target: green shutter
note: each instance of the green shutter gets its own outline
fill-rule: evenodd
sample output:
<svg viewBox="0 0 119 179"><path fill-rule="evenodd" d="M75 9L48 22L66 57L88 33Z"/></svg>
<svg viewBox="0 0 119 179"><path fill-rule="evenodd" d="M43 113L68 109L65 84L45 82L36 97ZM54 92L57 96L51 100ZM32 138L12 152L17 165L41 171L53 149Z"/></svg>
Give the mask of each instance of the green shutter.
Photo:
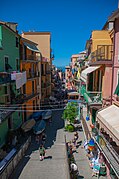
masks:
<svg viewBox="0 0 119 179"><path fill-rule="evenodd" d="M115 95L116 93L119 97L119 82L114 93Z"/></svg>

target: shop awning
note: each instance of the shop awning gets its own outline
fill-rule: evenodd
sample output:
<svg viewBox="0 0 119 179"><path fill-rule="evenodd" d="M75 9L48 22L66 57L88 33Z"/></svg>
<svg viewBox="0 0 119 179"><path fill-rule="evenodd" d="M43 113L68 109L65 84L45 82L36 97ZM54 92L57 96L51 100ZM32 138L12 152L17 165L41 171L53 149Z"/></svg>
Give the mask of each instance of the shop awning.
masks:
<svg viewBox="0 0 119 179"><path fill-rule="evenodd" d="M32 129L32 128L35 124L36 123L34 119L29 119L31 120L27 120L21 127L24 132L26 132Z"/></svg>
<svg viewBox="0 0 119 179"><path fill-rule="evenodd" d="M119 107L116 106L116 105L112 105L98 112L97 116L97 120L99 123L101 128L105 128L104 129L116 143L118 146L119 144Z"/></svg>
<svg viewBox="0 0 119 179"><path fill-rule="evenodd" d="M24 44L27 48L28 49L32 51L37 52L39 53L40 51L36 46L36 45L26 43L25 41Z"/></svg>
<svg viewBox="0 0 119 179"><path fill-rule="evenodd" d="M84 81L86 84L87 80L87 76L90 72L91 73L100 68L100 66L92 66L87 68L81 72L81 77L80 77L82 81Z"/></svg>

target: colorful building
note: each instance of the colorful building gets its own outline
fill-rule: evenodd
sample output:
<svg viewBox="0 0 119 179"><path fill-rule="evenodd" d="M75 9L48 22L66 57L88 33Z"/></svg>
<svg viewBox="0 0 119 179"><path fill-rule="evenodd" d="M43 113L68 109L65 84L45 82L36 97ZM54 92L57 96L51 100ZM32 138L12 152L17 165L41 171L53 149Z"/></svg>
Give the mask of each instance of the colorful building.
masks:
<svg viewBox="0 0 119 179"><path fill-rule="evenodd" d="M20 71L20 56L19 52L20 46L20 36L17 31L17 25L16 23L12 23L0 22L0 70L0 103L1 107L0 112L0 148L5 144L8 138L8 132L16 130L21 126L22 122L22 114L19 105L16 101L15 98L20 95L20 90L16 88L16 80L12 78L15 72L18 75ZM15 110L18 108L19 107L19 110Z"/></svg>
<svg viewBox="0 0 119 179"><path fill-rule="evenodd" d="M24 38L21 38L20 45L20 69L22 73L26 73L26 82L25 84L21 86L21 84L19 87L21 91L22 94L21 99L23 100L22 105L23 115L23 121L25 121L29 118L30 114L34 112L35 110L40 109L41 91L41 54L38 48L37 49L37 44L31 41Z"/></svg>
<svg viewBox="0 0 119 179"><path fill-rule="evenodd" d="M119 42L118 38L119 28L118 29L119 23L119 9L111 15L101 31L93 31L90 39L87 44L89 64L89 67L82 71L81 75L81 79L84 83L82 86L81 91L87 103L87 109L89 117L86 123L90 132L90 128L92 128L91 136L93 136L102 154L103 154L104 160L107 166L107 172L110 177L113 175L115 178L119 178L119 149L118 151L119 145L119 124L118 117L119 113L118 98L118 71L119 67L118 60L118 42Z"/></svg>
<svg viewBox="0 0 119 179"><path fill-rule="evenodd" d="M39 48L42 55L41 70L41 71L43 70L42 74L41 75L42 87L41 92L42 90L41 95L41 100L42 102L46 100L51 94L51 71L52 61L54 58L53 53L52 55L51 42L51 33L49 32L23 32L22 35L22 37L24 37L37 43L38 44L38 48Z"/></svg>

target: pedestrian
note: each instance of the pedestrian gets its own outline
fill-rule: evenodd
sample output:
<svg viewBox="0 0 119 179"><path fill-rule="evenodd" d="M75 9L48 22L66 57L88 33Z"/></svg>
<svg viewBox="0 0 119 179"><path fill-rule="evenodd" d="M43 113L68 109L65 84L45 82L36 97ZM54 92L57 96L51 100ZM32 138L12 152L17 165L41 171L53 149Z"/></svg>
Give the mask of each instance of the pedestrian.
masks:
<svg viewBox="0 0 119 179"><path fill-rule="evenodd" d="M79 136L77 130L74 134L75 141L76 140L78 140Z"/></svg>
<svg viewBox="0 0 119 179"><path fill-rule="evenodd" d="M36 141L39 145L41 138L41 136L40 135L36 135Z"/></svg>
<svg viewBox="0 0 119 179"><path fill-rule="evenodd" d="M77 177L79 174L78 168L76 164L75 163L71 163L70 165L71 179L77 179Z"/></svg>
<svg viewBox="0 0 119 179"><path fill-rule="evenodd" d="M73 147L71 142L72 141L68 142L68 157L70 158L72 156L73 152Z"/></svg>
<svg viewBox="0 0 119 179"><path fill-rule="evenodd" d="M42 141L43 147L44 145L46 140L46 136L47 137L45 133L42 133L41 139Z"/></svg>
<svg viewBox="0 0 119 179"><path fill-rule="evenodd" d="M43 148L43 145L40 145L39 150L40 156L40 160L43 160L45 156L45 152L46 153L44 146Z"/></svg>

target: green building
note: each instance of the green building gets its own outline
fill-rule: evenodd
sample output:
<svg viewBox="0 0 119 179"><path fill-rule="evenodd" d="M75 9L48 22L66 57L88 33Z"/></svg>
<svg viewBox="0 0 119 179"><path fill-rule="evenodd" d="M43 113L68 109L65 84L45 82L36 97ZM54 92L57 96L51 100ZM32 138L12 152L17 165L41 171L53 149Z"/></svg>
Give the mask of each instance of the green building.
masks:
<svg viewBox="0 0 119 179"><path fill-rule="evenodd" d="M22 123L22 115L20 111L21 110L16 110L19 104L15 105L16 102L17 104L17 98L20 94L20 89L16 89L16 82L13 77L14 77L14 73L16 73L20 72L20 36L17 31L17 23L0 22L0 148L2 148L6 142L8 137L8 133L11 131L14 131L20 127Z"/></svg>

